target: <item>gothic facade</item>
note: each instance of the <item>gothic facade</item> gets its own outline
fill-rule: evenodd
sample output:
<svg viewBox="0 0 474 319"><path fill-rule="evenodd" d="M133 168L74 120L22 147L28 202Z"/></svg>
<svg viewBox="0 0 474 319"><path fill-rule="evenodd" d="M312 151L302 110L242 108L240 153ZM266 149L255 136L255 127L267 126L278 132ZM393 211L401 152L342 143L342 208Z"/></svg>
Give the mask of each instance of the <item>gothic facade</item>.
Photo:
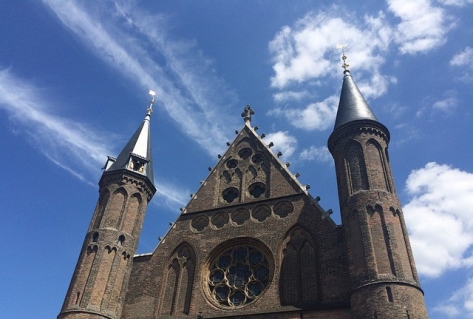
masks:
<svg viewBox="0 0 474 319"><path fill-rule="evenodd" d="M135 255L147 205L155 192L149 131L150 112L117 159L110 158L99 183L99 199L76 266L71 283L58 319L80 319L251 318L300 319L319 318L347 319L386 318L428 318L417 274L400 203L396 194L388 157L389 130L377 120L352 79L350 72L346 70L334 129L328 140L328 148L334 157L342 221L342 225L336 225L318 202L279 159L263 141L251 124L252 111L249 106L243 111L244 124L242 129L154 251L147 254Z"/></svg>

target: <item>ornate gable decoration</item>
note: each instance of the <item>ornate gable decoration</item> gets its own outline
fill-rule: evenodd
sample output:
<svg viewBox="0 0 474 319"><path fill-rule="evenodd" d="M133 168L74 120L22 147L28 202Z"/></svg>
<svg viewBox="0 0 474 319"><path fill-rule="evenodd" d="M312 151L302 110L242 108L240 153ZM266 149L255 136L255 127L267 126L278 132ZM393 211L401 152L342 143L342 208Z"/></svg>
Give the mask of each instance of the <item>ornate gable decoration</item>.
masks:
<svg viewBox="0 0 474 319"><path fill-rule="evenodd" d="M187 213L208 210L280 197L303 193L307 193L306 188L302 186L287 168L270 149L257 134L250 124L251 109L246 109L242 115L246 121L244 126L228 149L203 183L197 193L193 195L184 212Z"/></svg>

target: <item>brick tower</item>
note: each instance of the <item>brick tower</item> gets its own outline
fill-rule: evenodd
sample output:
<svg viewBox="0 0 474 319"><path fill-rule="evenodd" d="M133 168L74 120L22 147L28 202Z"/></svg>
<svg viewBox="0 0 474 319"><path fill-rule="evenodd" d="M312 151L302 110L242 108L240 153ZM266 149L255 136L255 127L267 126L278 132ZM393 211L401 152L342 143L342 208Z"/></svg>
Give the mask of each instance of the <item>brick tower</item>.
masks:
<svg viewBox="0 0 474 319"><path fill-rule="evenodd" d="M111 319L120 318L135 253L147 206L156 191L153 179L152 156L150 138L150 117L152 110L153 98L144 120L120 154L117 159L109 158L104 168L104 172L99 182L99 199L90 225L87 232L69 288L60 314L57 319L93 319L106 318Z"/></svg>
<svg viewBox="0 0 474 319"><path fill-rule="evenodd" d="M334 130L328 140L328 147L334 158L336 171L342 222L345 235L349 269L351 292L350 299L351 315L353 319L379 318L389 319L410 318L428 318L417 274L400 203L396 193L389 163L388 146L390 137L388 129L377 120L353 80L345 62L345 70L340 100Z"/></svg>

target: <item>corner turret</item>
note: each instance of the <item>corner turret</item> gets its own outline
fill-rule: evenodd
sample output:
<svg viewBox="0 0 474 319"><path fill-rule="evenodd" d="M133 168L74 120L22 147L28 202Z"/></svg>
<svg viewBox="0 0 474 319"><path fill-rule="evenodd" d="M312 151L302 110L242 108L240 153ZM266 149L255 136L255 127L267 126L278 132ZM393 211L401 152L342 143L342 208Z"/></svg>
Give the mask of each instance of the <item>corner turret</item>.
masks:
<svg viewBox="0 0 474 319"><path fill-rule="evenodd" d="M84 241L66 297L58 319L103 319L120 318L125 298L126 289L132 268L132 259L136 251L144 219L147 206L156 191L153 180L153 175L150 130L150 117L154 100L152 99L144 120L116 160L109 157L104 168L104 172L99 182L99 199Z"/></svg>
<svg viewBox="0 0 474 319"><path fill-rule="evenodd" d="M344 230L349 268L351 291L350 299L352 319L379 318L393 319L404 318L428 318L417 274L402 210L395 188L388 158L388 146L390 137L388 129L378 121L354 82L345 62L346 58L343 54L344 77L334 130L328 139L328 148L335 161L342 225Z"/></svg>

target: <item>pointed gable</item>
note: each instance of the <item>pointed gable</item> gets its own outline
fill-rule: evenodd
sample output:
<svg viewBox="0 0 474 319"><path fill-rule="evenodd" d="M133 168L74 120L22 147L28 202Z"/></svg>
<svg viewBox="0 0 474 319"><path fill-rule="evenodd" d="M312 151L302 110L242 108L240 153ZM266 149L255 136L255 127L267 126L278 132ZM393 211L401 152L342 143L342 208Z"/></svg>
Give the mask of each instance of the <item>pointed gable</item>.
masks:
<svg viewBox="0 0 474 319"><path fill-rule="evenodd" d="M184 213L189 213L226 207L234 205L259 201L296 194L307 193L306 188L302 186L264 142L250 125L250 121L246 121L244 126L228 149L188 204Z"/></svg>

